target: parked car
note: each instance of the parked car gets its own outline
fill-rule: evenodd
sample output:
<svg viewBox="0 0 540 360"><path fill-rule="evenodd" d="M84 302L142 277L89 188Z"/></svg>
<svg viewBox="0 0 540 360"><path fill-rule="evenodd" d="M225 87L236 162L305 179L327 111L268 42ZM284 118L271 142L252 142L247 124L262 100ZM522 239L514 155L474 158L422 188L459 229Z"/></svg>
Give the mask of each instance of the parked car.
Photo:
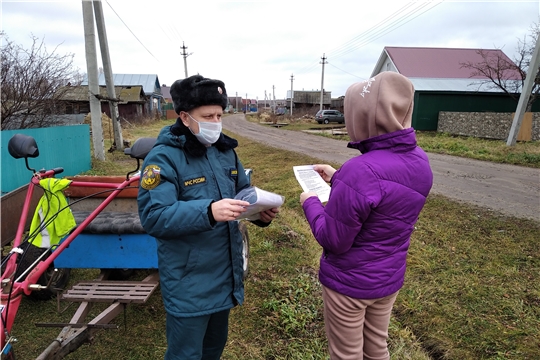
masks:
<svg viewBox="0 0 540 360"><path fill-rule="evenodd" d="M325 123L323 124L327 124L331 122L337 122L341 124L345 122L344 115L340 111L334 110L320 110L316 113L315 118L315 120L320 124Z"/></svg>

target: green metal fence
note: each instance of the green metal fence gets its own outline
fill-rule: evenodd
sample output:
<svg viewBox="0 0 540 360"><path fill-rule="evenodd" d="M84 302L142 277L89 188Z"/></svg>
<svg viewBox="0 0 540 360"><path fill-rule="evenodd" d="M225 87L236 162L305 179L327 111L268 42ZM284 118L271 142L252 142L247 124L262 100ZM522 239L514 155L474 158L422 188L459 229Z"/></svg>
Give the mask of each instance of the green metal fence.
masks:
<svg viewBox="0 0 540 360"><path fill-rule="evenodd" d="M2 194L12 191L29 182L32 174L26 167L24 159L13 159L8 151L8 143L13 135L19 133L33 137L36 141L39 151L39 156L28 160L29 166L36 170L60 167L64 168L64 172L57 177L73 176L91 169L90 138L90 129L88 124L64 126L30 129L6 130L1 131L1 164L0 189Z"/></svg>
<svg viewBox="0 0 540 360"><path fill-rule="evenodd" d="M414 99L414 109L412 117L412 127L417 130L428 131L436 131L438 124L439 111L474 112L515 112L517 104L509 95L502 93L478 93L444 92L416 91ZM533 104L532 112L540 111L540 100Z"/></svg>

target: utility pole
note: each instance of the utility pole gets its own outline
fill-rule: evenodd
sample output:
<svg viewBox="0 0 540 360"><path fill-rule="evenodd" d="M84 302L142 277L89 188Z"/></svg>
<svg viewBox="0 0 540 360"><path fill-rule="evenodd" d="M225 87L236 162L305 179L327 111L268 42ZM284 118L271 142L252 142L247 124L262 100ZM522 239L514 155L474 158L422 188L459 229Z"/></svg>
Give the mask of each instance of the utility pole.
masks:
<svg viewBox="0 0 540 360"><path fill-rule="evenodd" d="M98 70L96 49L94 20L92 12L93 8L91 1L82 1L83 20L85 39L85 51L87 67L88 81L88 91L90 107L91 121L92 136L94 151L94 157L99 160L105 161L103 132L101 118L101 109L100 100L95 97L99 94Z"/></svg>
<svg viewBox="0 0 540 360"><path fill-rule="evenodd" d="M328 62L324 61L328 58L326 58L324 53L323 52L322 63L321 61L322 67L322 72L321 83L321 87L320 106L320 110L323 110L323 102L324 84L324 65Z"/></svg>
<svg viewBox="0 0 540 360"><path fill-rule="evenodd" d="M267 107L267 102L266 104L267 97L267 93L265 89L265 101L264 106L265 110Z"/></svg>
<svg viewBox="0 0 540 360"><path fill-rule="evenodd" d="M291 86L290 103L290 115L292 118L293 110L293 83L294 77L292 73L291 76Z"/></svg>
<svg viewBox="0 0 540 360"><path fill-rule="evenodd" d="M248 110L248 101L249 103L248 97L246 92L246 104L245 111L247 114Z"/></svg>
<svg viewBox="0 0 540 360"><path fill-rule="evenodd" d="M194 54L192 53L186 53L186 51L187 47L184 45L184 41L182 47L181 46L182 51L181 55L182 55L184 59L185 79L186 78L188 77L187 64L187 59L186 61L188 55Z"/></svg>
<svg viewBox="0 0 540 360"><path fill-rule="evenodd" d="M273 85L272 87L273 91L272 89L273 95L273 111L274 115L276 113L276 109L275 94L275 86Z"/></svg>
<svg viewBox="0 0 540 360"><path fill-rule="evenodd" d="M119 118L118 107L113 80L113 75L109 53L107 37L102 8L101 0L94 0L93 2L99 41L107 90L109 101L110 110L114 136L114 142L116 146L116 150L124 150L122 132Z"/></svg>
<svg viewBox="0 0 540 360"><path fill-rule="evenodd" d="M236 98L235 96L236 100L236 106L235 110L238 111L238 92L236 92Z"/></svg>
<svg viewBox="0 0 540 360"><path fill-rule="evenodd" d="M525 114L527 103L531 95L532 88L535 81L536 76L539 72L540 62L540 36L537 38L535 48L532 55L526 77L520 96L509 135L507 141L507 146L514 146L516 143L518 133L521 126L524 114Z"/></svg>

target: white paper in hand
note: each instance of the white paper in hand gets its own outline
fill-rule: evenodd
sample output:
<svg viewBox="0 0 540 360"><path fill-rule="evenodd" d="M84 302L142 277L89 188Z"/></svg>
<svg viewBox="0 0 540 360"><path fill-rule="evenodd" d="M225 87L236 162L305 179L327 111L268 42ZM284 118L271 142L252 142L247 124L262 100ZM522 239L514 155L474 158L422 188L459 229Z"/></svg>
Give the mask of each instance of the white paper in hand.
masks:
<svg viewBox="0 0 540 360"><path fill-rule="evenodd" d="M318 173L313 169L313 165L303 165L301 166L293 166L293 170L297 180L301 186L304 192L313 192L317 193L317 195L321 202L327 202L329 198L330 191L330 187Z"/></svg>
<svg viewBox="0 0 540 360"><path fill-rule="evenodd" d="M245 212L240 215L237 219L239 220L243 219L256 220L260 219L259 212L269 209L279 207L284 203L285 198L281 195L266 191L254 186L252 186L240 191L235 197L235 199L249 202L250 204Z"/></svg>

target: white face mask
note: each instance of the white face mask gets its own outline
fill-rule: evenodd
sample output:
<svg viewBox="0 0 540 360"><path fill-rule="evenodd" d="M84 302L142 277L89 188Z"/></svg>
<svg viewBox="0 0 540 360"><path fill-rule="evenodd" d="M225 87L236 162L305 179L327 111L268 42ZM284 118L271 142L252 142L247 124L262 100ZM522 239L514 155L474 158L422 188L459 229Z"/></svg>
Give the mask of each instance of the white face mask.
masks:
<svg viewBox="0 0 540 360"><path fill-rule="evenodd" d="M187 113L189 117L199 125L199 133L195 134L190 127L190 130L200 143L206 146L214 144L218 140L222 130L222 122L200 122L196 120L188 113Z"/></svg>

